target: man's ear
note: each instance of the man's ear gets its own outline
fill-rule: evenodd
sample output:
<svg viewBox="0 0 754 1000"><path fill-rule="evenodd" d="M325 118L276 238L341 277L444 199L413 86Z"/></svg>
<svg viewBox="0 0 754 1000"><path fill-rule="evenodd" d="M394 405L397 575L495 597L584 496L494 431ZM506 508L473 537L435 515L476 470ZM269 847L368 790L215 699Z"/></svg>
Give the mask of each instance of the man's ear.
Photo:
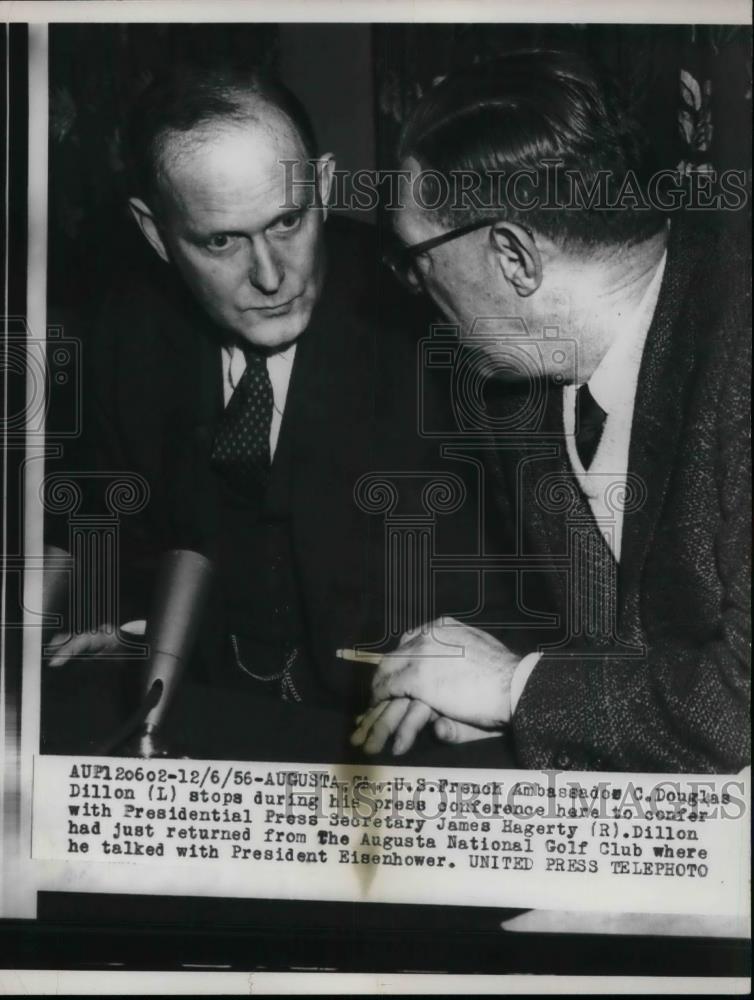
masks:
<svg viewBox="0 0 754 1000"><path fill-rule="evenodd" d="M514 223L500 221L491 227L490 238L493 249L497 255L500 268L505 278L521 298L530 296L540 287L543 275L541 255L534 238L529 231Z"/></svg>
<svg viewBox="0 0 754 1000"><path fill-rule="evenodd" d="M169 262L169 255L160 233L159 228L152 212L141 199L133 197L128 200L131 213L144 236L159 256L165 261Z"/></svg>
<svg viewBox="0 0 754 1000"><path fill-rule="evenodd" d="M320 204L322 207L323 219L327 219L328 208L332 187L336 163L333 153L327 153L316 160L316 174Z"/></svg>

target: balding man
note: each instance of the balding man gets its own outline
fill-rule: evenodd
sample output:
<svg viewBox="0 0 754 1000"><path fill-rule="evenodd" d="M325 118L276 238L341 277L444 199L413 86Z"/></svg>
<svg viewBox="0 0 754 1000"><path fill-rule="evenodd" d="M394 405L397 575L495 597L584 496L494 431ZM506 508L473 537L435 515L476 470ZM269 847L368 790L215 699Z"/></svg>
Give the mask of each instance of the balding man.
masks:
<svg viewBox="0 0 754 1000"><path fill-rule="evenodd" d="M354 501L354 487L363 472L401 465L401 452L416 440L411 388L415 385L415 348L404 329L410 310L397 322L391 308L397 286L379 265L366 227L325 222L335 163L332 154L320 152L304 109L284 86L256 74L231 70L220 73L177 73L150 86L136 109L130 131L133 192L129 209L154 254L150 273L126 272L106 303L90 346L92 408L88 425L97 470L139 472L150 486L150 502L140 515L124 519L121 551L124 564L122 622L145 615L153 566L161 551L177 547L208 552L217 566L218 588L203 668L210 679L296 702L352 703L365 671L335 661L335 649L367 639L384 602L380 587L371 592L367 581L380 579L381 569L369 560L367 526ZM105 648L104 636L78 636L58 649L53 666L80 652ZM376 436L374 427L383 414L395 431Z"/></svg>

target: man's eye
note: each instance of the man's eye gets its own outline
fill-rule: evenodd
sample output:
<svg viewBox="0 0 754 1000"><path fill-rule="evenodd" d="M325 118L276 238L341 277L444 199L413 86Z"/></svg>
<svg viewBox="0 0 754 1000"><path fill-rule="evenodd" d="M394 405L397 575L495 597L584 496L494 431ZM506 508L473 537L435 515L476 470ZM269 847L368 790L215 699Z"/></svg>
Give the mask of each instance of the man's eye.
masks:
<svg viewBox="0 0 754 1000"><path fill-rule="evenodd" d="M208 249L218 251L226 250L232 245L234 238L227 234L216 234L210 238L207 244Z"/></svg>
<svg viewBox="0 0 754 1000"><path fill-rule="evenodd" d="M272 232L289 232L293 231L299 227L302 221L303 213L297 212L279 219L271 229Z"/></svg>

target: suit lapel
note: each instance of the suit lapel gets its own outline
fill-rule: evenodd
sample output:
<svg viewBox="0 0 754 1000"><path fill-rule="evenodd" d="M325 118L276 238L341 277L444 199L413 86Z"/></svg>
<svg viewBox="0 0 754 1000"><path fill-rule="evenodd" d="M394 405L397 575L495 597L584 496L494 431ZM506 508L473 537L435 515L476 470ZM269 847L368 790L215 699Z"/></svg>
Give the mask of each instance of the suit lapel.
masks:
<svg viewBox="0 0 754 1000"><path fill-rule="evenodd" d="M497 448L502 460L496 470L494 461L490 469L493 485L497 480L504 501L506 495L516 497L513 508L516 537L512 550L521 560L521 565L534 567L554 609L561 617L561 629L547 644L559 649L563 643L581 645L586 638L592 644L600 645L610 641L614 631L615 562L571 467L566 448L563 420L563 391L550 382L542 386L546 395L535 428L537 436L526 437L517 449ZM505 517L505 504L500 503L498 510ZM510 443L510 438L503 438L500 443Z"/></svg>
<svg viewBox="0 0 754 1000"><path fill-rule="evenodd" d="M654 317L648 334L637 385L627 471L643 486L644 501L634 510L627 510L624 519L620 579L623 593L638 588L639 578L651 544L668 489L683 422L684 393L694 361L695 348L691 324L681 329L680 313L687 294L693 268L703 248L679 222L676 233L671 230L666 269Z"/></svg>
<svg viewBox="0 0 754 1000"><path fill-rule="evenodd" d="M188 403L192 417L190 439L187 443L185 490L187 495L178 497L180 503L191 503L191 520L204 542L215 535L219 526L219 499L217 479L212 470L211 457L216 427L224 409L222 352L219 340L203 331L196 335L196 366L191 368L194 375L190 399Z"/></svg>
<svg viewBox="0 0 754 1000"><path fill-rule="evenodd" d="M533 426L524 428L520 439L505 433L496 436L493 456L488 468L493 486L492 495L497 498L497 516L514 521L507 526L512 534L512 551L521 558L541 565L556 606L562 607L566 591L564 572L553 572L553 561L565 557L568 551L567 516L574 508L583 509L585 502L570 469L565 447L562 412L563 400L562 390L543 380L541 384L544 397ZM507 406L520 406L520 401L509 400ZM513 498L513 504L506 503L506 498Z"/></svg>
<svg viewBox="0 0 754 1000"><path fill-rule="evenodd" d="M364 427L353 423L369 410L370 400L364 395L371 383L368 378L362 338L356 326L358 321L353 309L344 310L345 295L336 286L337 271L326 282L307 329L299 339L281 433L281 443L285 439L293 467L291 481L294 498L309 510L330 493L327 483L337 469L355 469L354 459L365 454ZM313 495L312 486L315 482L322 485L324 492L321 497Z"/></svg>
<svg viewBox="0 0 754 1000"><path fill-rule="evenodd" d="M317 445L321 432L323 400L317 384L318 364L326 366L332 364L332 360L322 348L318 319L319 308L317 305L308 329L298 338L278 444L273 465L271 488L276 491L282 489L283 471L287 473L284 480L290 489L292 504L302 478L311 485L310 479L311 473L305 468L312 459L312 444Z"/></svg>
<svg viewBox="0 0 754 1000"><path fill-rule="evenodd" d="M179 278L170 269L162 268L146 277L158 290L157 324L154 330L156 363L158 367L160 432L145 432L145 450L149 457L149 479L162 486L164 494L159 503L165 515L160 530L165 536L165 544L209 549L216 522L209 458L217 416L222 412L222 366L217 332Z"/></svg>
<svg viewBox="0 0 754 1000"><path fill-rule="evenodd" d="M567 520L573 511L583 508L583 499L571 470L566 451L563 422L563 391L546 382L547 398L542 421L540 437L530 446L528 458L521 462L517 485L521 537L527 548L544 556L564 556L568 550ZM556 574L558 582L562 588L562 574Z"/></svg>
<svg viewBox="0 0 754 1000"><path fill-rule="evenodd" d="M298 343L279 444L281 460L285 455L293 530L298 540L296 550L304 577L317 587L315 598L323 599L337 561L353 553L335 553L332 540L347 533L349 511L343 510L342 497L351 494L359 461L366 461L369 438L358 416L363 412L365 380L359 357L353 310L345 315L337 291L328 280L308 326ZM346 473L350 478L346 485L342 480Z"/></svg>

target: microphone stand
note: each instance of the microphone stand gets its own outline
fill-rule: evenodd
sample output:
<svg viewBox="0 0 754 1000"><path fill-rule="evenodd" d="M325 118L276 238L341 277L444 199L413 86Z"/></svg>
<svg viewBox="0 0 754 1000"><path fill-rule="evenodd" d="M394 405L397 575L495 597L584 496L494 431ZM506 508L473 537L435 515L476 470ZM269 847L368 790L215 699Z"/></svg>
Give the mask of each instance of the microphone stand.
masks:
<svg viewBox="0 0 754 1000"><path fill-rule="evenodd" d="M148 758L171 755L161 729L184 671L185 664L191 655L208 598L213 571L212 563L204 556L192 550L171 550L164 554L159 565L146 636L150 651L142 703L139 708L101 752L106 753L119 744L118 755Z"/></svg>

